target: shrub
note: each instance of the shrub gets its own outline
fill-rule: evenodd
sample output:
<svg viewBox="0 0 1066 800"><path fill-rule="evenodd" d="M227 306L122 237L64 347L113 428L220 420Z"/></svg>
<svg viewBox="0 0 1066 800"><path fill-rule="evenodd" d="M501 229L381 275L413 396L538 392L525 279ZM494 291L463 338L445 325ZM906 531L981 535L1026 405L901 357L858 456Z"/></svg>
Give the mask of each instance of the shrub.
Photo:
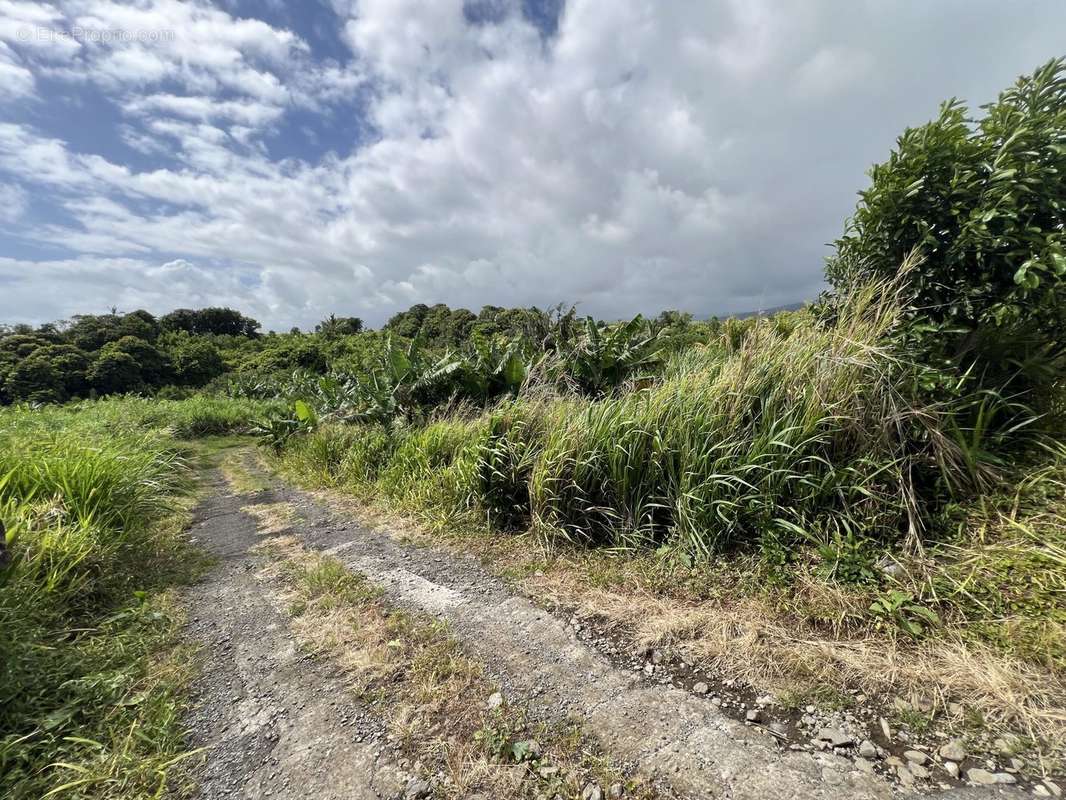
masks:
<svg viewBox="0 0 1066 800"><path fill-rule="evenodd" d="M1066 320L1066 232L1066 145L1066 60L1058 59L1023 77L984 109L984 117L971 122L964 106L954 100L944 104L936 121L904 131L888 161L872 168L871 179L827 269L827 277L838 290L854 280L888 279L912 250L921 252L923 260L909 277L913 312L923 325L915 329L923 348L939 359L948 359L965 372L983 343L1019 344L1018 352L1008 352L1006 370L994 358L983 357L977 371L993 370L1001 383L1014 371L1039 355L1040 343L1060 342Z"/></svg>

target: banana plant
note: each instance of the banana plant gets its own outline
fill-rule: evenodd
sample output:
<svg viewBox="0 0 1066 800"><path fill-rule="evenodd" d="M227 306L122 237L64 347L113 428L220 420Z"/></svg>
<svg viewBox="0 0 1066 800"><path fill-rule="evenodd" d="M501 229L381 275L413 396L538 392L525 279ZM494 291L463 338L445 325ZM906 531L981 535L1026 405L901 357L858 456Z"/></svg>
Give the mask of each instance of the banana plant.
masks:
<svg viewBox="0 0 1066 800"><path fill-rule="evenodd" d="M576 384L586 394L601 395L642 371L649 371L660 362L663 339L661 331L654 331L640 314L626 323L607 325L598 323L591 317L586 317L581 334L564 356L565 369Z"/></svg>

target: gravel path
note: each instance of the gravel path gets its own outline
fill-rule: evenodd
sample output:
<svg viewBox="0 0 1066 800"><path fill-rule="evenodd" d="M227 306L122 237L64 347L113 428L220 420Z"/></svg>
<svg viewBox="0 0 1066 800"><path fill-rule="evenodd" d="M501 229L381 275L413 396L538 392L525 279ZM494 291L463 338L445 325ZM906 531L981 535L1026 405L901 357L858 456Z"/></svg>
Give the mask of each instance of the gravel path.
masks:
<svg viewBox="0 0 1066 800"><path fill-rule="evenodd" d="M217 493L199 509L191 534L220 560L203 581L190 589L183 598L190 617L186 635L203 646L204 663L188 722L194 746L207 748L206 762L198 774L200 800L282 798L312 798L323 800L372 800L401 796L406 776L390 761L379 722L351 699L342 677L328 661L309 658L298 652L278 596L256 575L265 560L250 550L261 541L253 518L239 509L252 502L271 502L270 493L244 497L228 495L221 477L211 477Z"/></svg>
<svg viewBox="0 0 1066 800"><path fill-rule="evenodd" d="M383 587L390 603L430 613L447 621L456 637L504 688L505 697L528 704L536 714L550 718L577 717L605 751L677 792L695 797L740 800L832 799L877 800L902 795L900 788L877 775L861 771L852 759L829 752L813 753L782 748L768 733L725 715L704 698L648 680L644 675L613 666L605 656L582 641L565 621L512 592L471 557L401 543L389 535L364 528L316 498L290 490L288 495L307 522L295 532L306 547L327 552ZM1028 793L1012 787L961 787L935 794L943 798L1028 797Z"/></svg>

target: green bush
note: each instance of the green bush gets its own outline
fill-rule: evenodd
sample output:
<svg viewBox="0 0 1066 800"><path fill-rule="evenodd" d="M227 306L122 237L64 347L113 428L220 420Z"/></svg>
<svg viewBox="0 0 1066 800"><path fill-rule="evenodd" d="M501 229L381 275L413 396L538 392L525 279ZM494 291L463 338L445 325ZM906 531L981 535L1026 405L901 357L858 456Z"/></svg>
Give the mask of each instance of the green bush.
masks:
<svg viewBox="0 0 1066 800"><path fill-rule="evenodd" d="M936 121L904 131L888 161L872 168L871 179L827 269L827 278L838 290L855 280L890 279L910 252L917 250L924 260L909 275L912 308L921 325L921 342L934 358L947 360L966 371L983 342L998 341L1001 352L1016 340L1018 352L1006 352L1006 361L985 357L976 371L991 370L1001 377L1039 356L1039 342L1057 344L1066 330L1066 231L1066 61L1058 59L1023 77L984 109L980 120L970 121L965 107L955 100L945 103Z"/></svg>

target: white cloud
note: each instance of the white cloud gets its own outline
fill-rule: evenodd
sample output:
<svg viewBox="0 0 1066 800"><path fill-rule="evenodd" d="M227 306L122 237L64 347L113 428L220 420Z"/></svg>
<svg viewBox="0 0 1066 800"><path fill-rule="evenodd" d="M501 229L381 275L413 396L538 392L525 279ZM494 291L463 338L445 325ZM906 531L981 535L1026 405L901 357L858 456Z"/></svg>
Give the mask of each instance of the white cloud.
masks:
<svg viewBox="0 0 1066 800"><path fill-rule="evenodd" d="M931 117L940 98L958 94L979 102L1060 49L1066 17L1039 26L990 1L892 8L820 0L800 5L742 1L569 0L555 34L546 40L511 1L500 19L470 25L461 1L335 0L335 34L351 51L345 63L325 59L293 32L203 2L67 0L49 5L0 1L0 17L99 30L174 31L173 41L18 43L10 23L0 23L0 61L31 72L20 102L35 103L43 81L105 92L123 114L113 136L143 156L125 163L116 153L19 120L0 125L0 168L57 212L31 226L20 216L9 222L21 239L70 250L71 258L3 261L0 318L58 316L87 308L233 303L276 328L311 324L332 311L359 314L378 324L398 306L439 301L470 306L581 301L589 312L611 317L675 306L701 314L768 306L812 296L819 290L824 243L838 234L870 162L883 158L901 127ZM965 42L952 37L963 7L975 27ZM287 158L270 157L280 142Z"/></svg>
<svg viewBox="0 0 1066 800"><path fill-rule="evenodd" d="M0 41L0 100L13 101L32 96L34 94L35 80L32 72L22 65L16 53L4 42Z"/></svg>
<svg viewBox="0 0 1066 800"><path fill-rule="evenodd" d="M24 215L28 205L28 199L25 191L19 186L15 184L0 183L0 223L15 223Z"/></svg>
<svg viewBox="0 0 1066 800"><path fill-rule="evenodd" d="M838 46L821 47L813 56L802 64L796 72L795 82L796 90L802 98L822 98L838 94L849 88L864 81L872 69L874 62L870 53L850 47Z"/></svg>

